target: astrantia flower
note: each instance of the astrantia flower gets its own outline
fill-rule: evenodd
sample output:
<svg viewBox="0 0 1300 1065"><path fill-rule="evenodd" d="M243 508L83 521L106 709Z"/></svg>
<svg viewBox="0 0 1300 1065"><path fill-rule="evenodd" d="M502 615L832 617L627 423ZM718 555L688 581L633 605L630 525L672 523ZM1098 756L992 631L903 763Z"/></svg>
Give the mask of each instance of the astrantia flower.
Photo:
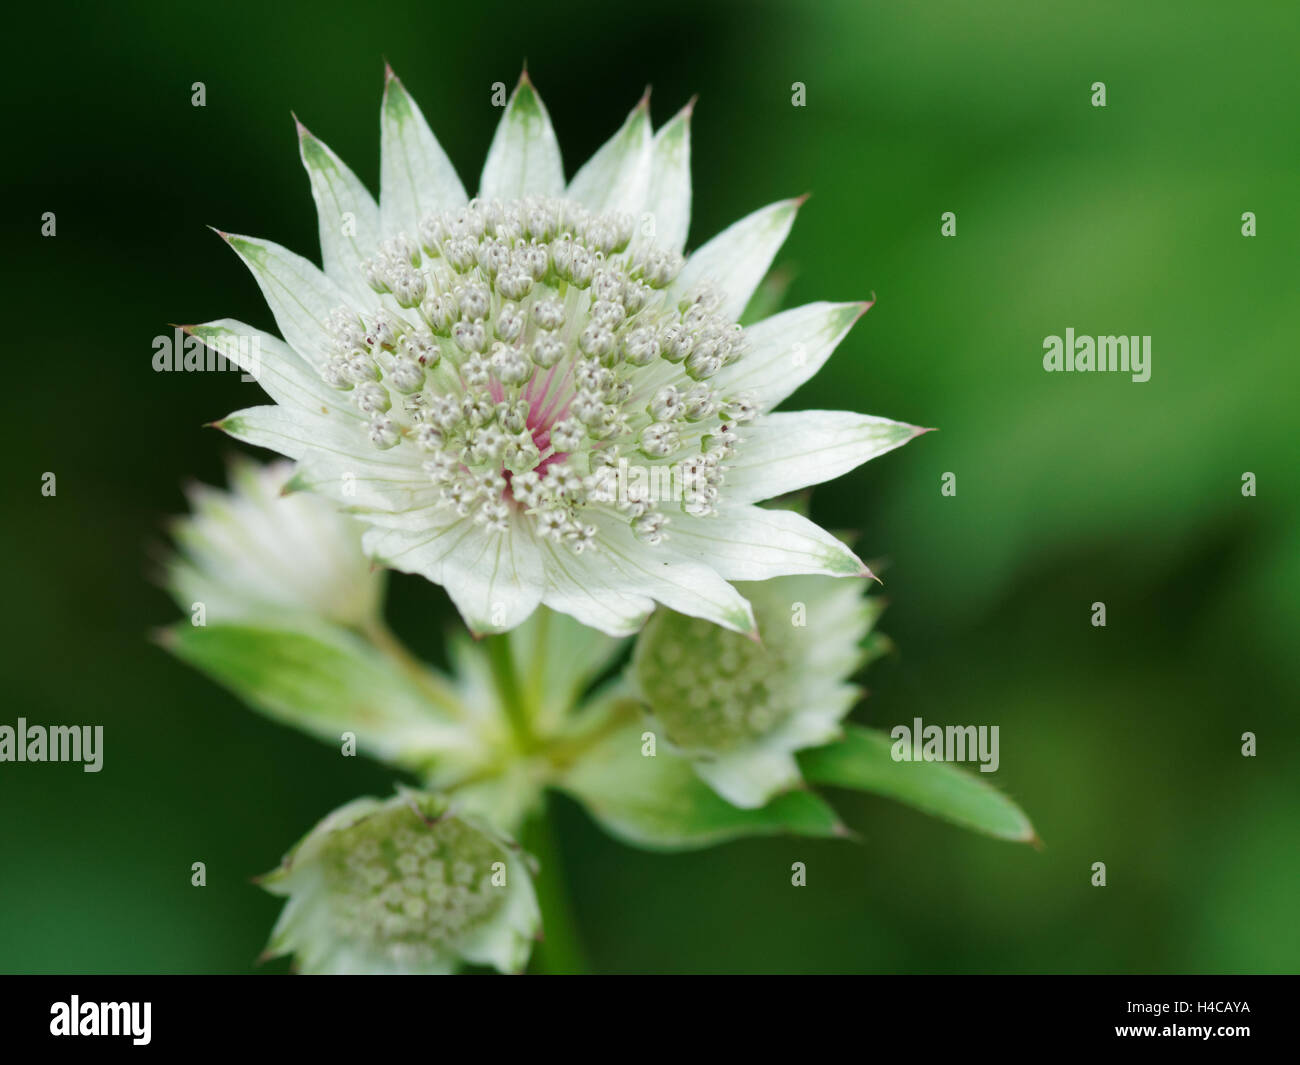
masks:
<svg viewBox="0 0 1300 1065"><path fill-rule="evenodd" d="M187 490L193 513L172 525L178 551L169 561L165 580L182 607L202 603L207 624L288 613L307 613L342 625L362 627L377 614L384 574L375 571L361 552L362 526L348 515L332 512L310 497L281 494L294 469L285 461L262 466L243 458L231 462L229 492L198 484Z"/></svg>
<svg viewBox="0 0 1300 1065"><path fill-rule="evenodd" d="M444 800L428 794L405 791L384 802L366 797L347 804L324 819L286 857L281 867L261 879L264 888L289 899L272 934L267 956L294 954L299 971L310 974L375 973L449 974L466 961L514 973L524 968L539 928L540 915L528 870L518 849L483 826L455 815Z"/></svg>
<svg viewBox="0 0 1300 1065"><path fill-rule="evenodd" d="M637 639L632 676L669 744L691 759L696 773L726 799L741 807L755 807L802 781L793 752L829 743L841 735L841 721L861 696L859 689L845 681L868 657L861 643L881 610L881 600L862 596L862 584L833 581L813 576L793 576L740 587L751 601L764 638L761 645L699 619L660 610Z"/></svg>
<svg viewBox="0 0 1300 1065"><path fill-rule="evenodd" d="M835 477L915 436L913 426L846 412L770 413L820 366L868 304L812 303L743 329L736 322L789 230L800 201L783 201L754 212L683 260L690 206L689 107L653 134L646 99L567 186L549 116L525 75L501 118L474 201L467 194L413 101L390 71L382 109L381 195L379 205L338 157L300 126L301 151L318 208L324 270L269 241L225 235L256 276L288 344L229 320L192 329L215 347L235 338L259 338L261 383L277 404L240 411L220 423L227 433L298 460L294 487L323 492L364 519L369 556L444 585L471 628L487 633L514 628L542 603L614 635L635 632L657 602L744 633L756 627L748 601L728 582L800 573L864 575L862 562L817 526L796 514L760 509L755 503Z"/></svg>

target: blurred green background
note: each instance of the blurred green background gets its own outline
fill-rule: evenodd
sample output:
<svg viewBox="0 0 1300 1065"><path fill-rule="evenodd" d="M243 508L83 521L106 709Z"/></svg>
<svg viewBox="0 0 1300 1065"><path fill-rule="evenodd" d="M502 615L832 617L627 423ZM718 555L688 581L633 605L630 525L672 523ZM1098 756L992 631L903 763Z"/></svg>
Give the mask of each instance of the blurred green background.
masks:
<svg viewBox="0 0 1300 1065"><path fill-rule="evenodd" d="M570 174L617 126L648 82L659 122L696 92L694 247L743 213L782 196L813 192L779 261L794 270L788 301L879 299L795 405L865 410L942 429L816 492L812 511L823 526L857 529L863 557L888 560L884 623L900 652L871 668L861 721L1000 724L1000 785L1026 808L1046 845L1042 852L983 839L872 797L834 796L863 844L768 838L675 857L637 853L605 837L575 805L561 804L560 838L591 962L599 971L1230 972L1300 970L1297 735L1300 554L1296 447L1300 8L1275 2L808 4L387 4L39 5L10 12L5 84L6 414L4 722L105 724L105 768L0 764L0 969L11 972L251 971L279 905L248 883L328 810L361 793L387 794L394 774L270 723L146 642L177 611L147 576L187 477L219 483L232 442L201 425L261 397L233 374L153 374L151 340L169 324L228 316L274 328L251 277L205 225L268 237L316 257L316 220L288 115L291 108L376 188L382 59L392 62L472 188L496 122L491 84L513 85L524 57L552 113ZM1151 334L1153 378L1043 373L1041 339L1072 326L1081 334ZM389 607L396 627L432 656L455 616L440 589L398 576ZM808 863L808 888L788 886L793 860ZM209 887L188 886L194 860L207 862ZM957 212L957 238L940 237L941 212ZM57 212L57 238L40 237L42 212ZM1092 82L1106 82L1108 107L1089 106ZM42 472L58 473L58 497L40 495ZM1241 212L1257 213L1258 237L1241 236ZM1108 627L1088 623L1095 600L1108 604ZM1090 864L1101 860L1110 886L1090 887ZM1258 475L1258 497L1241 497L1242 472ZM1239 754L1245 730L1258 734L1258 757ZM207 107L190 106L192 82L206 82ZM958 496L940 496L943 472L957 473ZM791 107L793 82L806 83L807 107Z"/></svg>

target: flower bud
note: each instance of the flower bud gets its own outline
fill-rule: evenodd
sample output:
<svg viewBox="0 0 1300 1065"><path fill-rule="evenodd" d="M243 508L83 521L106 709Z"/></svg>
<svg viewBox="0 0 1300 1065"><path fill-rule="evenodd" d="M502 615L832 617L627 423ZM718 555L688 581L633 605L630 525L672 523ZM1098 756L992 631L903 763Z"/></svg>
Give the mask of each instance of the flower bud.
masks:
<svg viewBox="0 0 1300 1065"><path fill-rule="evenodd" d="M527 866L515 845L449 808L447 801L431 794L404 791L385 801L364 797L341 807L317 825L260 884L270 892L288 899L272 934L266 956L295 955L297 970L311 974L449 974L465 963L493 966L506 973L524 969L541 921Z"/></svg>

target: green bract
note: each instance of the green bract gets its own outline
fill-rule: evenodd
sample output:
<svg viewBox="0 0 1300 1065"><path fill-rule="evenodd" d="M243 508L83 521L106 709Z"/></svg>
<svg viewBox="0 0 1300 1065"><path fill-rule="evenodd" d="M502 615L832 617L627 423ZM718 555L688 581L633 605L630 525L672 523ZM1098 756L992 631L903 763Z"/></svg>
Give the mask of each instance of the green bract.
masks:
<svg viewBox="0 0 1300 1065"><path fill-rule="evenodd" d="M481 825L458 816L442 798L406 790L385 802L364 797L341 807L316 826L261 883L269 891L288 900L272 934L266 955L293 954L301 973L450 973L465 962L493 966L504 972L521 971L527 960L541 920L529 874L518 848Z"/></svg>

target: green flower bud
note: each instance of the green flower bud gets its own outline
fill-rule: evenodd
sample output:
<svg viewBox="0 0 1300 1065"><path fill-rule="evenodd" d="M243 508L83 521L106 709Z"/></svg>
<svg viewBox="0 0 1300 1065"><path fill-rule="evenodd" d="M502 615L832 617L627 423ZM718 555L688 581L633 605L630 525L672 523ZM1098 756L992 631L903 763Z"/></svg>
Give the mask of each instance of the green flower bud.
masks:
<svg viewBox="0 0 1300 1065"><path fill-rule="evenodd" d="M311 974L446 974L465 963L493 966L506 973L524 969L539 928L540 916L528 870L518 847L472 820L458 815L438 796L405 790L385 801L364 797L341 807L318 824L261 883L270 892L288 898L271 938L266 957L294 954L299 971Z"/></svg>
<svg viewBox="0 0 1300 1065"><path fill-rule="evenodd" d="M696 773L735 806L760 807L778 792L800 785L801 780L793 752L827 743L840 736L840 721L860 696L860 690L844 682L865 660L861 643L880 612L879 601L864 598L864 582L801 575L737 585L752 604L761 637L761 643L703 620L660 610L640 635L633 660L634 679L666 741L693 761Z"/></svg>

